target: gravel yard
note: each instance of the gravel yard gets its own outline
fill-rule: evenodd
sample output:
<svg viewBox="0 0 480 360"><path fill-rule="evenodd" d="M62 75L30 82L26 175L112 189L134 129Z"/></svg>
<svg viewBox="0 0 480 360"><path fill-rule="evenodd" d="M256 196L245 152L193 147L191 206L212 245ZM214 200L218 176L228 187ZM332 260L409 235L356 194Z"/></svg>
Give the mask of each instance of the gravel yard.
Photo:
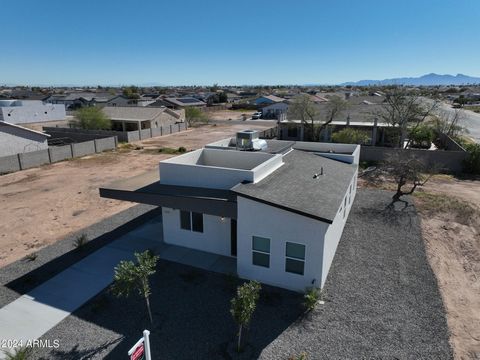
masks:
<svg viewBox="0 0 480 360"><path fill-rule="evenodd" d="M425 358L448 359L452 358L444 309L434 276L427 262L417 214L410 206L406 211L382 212L389 202L391 194L378 190L359 189L358 193L330 272L325 289L325 303L309 314L302 314L302 295L265 286L248 335L248 358L283 359L306 352L309 359L380 358ZM139 338L144 327L151 330L151 341L154 358L169 359L230 359L227 348L235 336L236 329L229 313L229 302L233 295L237 280L232 277L211 273L172 263L160 261L157 274L152 279L152 304L156 324L149 326L144 301L136 296L126 299L116 299L107 290L101 293L47 333L43 339L60 339L60 349L36 349L33 359L118 359L126 357L126 352Z"/></svg>

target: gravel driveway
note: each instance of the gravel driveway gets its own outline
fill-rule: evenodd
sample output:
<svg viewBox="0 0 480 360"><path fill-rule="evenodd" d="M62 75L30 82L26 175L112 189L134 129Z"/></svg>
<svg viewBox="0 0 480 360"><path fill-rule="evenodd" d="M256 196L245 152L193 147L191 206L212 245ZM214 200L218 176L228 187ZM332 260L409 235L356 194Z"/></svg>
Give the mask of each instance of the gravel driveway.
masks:
<svg viewBox="0 0 480 360"><path fill-rule="evenodd" d="M305 351L310 359L355 359L359 358L414 359L423 358L452 359L444 310L434 276L427 262L417 216L413 209L389 213L382 211L389 202L390 194L377 190L359 190L326 284L326 302L310 314L304 315L301 306L302 298L300 294L265 286L248 335L248 358L285 359ZM229 303L238 282L235 278L194 269L183 265L161 261L152 282L152 304L155 322L152 327L148 322L144 303L137 295L127 299L116 299L106 290L48 332L43 339L60 339L60 349L36 349L33 359L126 359L126 352L139 338L144 327L151 330L152 353L155 359L229 359L228 347L234 338L236 329L229 313Z"/></svg>

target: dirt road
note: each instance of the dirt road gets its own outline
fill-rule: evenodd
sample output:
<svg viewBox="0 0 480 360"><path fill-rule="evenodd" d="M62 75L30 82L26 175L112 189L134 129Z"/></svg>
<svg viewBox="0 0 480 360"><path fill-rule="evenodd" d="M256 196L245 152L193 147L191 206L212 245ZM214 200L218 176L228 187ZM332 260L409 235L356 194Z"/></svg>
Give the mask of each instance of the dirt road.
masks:
<svg viewBox="0 0 480 360"><path fill-rule="evenodd" d="M61 239L70 233L77 231L134 205L135 204L100 198L98 192L98 188L114 180L131 177L157 168L160 160L173 156L156 152L154 148L184 146L189 150L199 148L208 143L228 137L245 128L265 129L261 126L254 126L250 125L210 125L171 135L146 140L137 144L149 150L126 150L104 153L0 176L0 267L19 259L38 249Z"/></svg>

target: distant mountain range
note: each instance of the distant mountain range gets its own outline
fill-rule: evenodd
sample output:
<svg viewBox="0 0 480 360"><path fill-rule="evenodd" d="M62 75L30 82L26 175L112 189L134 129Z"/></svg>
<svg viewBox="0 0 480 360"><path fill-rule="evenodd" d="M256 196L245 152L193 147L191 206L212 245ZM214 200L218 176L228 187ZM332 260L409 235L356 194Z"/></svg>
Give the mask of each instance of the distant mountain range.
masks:
<svg viewBox="0 0 480 360"><path fill-rule="evenodd" d="M362 80L355 82L348 82L339 84L343 86L349 85L358 86L385 85L404 85L419 86L423 85L427 86L442 85L457 85L476 84L480 84L480 77L473 77L462 74L452 75L447 74L443 75L432 73L417 77L408 77L379 80Z"/></svg>

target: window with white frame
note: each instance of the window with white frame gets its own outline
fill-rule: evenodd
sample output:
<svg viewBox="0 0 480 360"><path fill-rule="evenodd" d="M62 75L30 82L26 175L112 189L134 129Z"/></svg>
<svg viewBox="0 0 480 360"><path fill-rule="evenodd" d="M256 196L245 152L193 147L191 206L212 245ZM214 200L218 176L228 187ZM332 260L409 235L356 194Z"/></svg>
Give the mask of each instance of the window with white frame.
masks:
<svg viewBox="0 0 480 360"><path fill-rule="evenodd" d="M180 223L181 229L197 232L203 233L203 214L194 212L185 211L181 210L180 213Z"/></svg>
<svg viewBox="0 0 480 360"><path fill-rule="evenodd" d="M255 265L269 268L270 264L270 239L256 236L252 236L252 264Z"/></svg>
<svg viewBox="0 0 480 360"><path fill-rule="evenodd" d="M287 242L286 245L286 252L285 271L288 272L297 274L304 275L305 257L305 251L306 247L302 244Z"/></svg>

